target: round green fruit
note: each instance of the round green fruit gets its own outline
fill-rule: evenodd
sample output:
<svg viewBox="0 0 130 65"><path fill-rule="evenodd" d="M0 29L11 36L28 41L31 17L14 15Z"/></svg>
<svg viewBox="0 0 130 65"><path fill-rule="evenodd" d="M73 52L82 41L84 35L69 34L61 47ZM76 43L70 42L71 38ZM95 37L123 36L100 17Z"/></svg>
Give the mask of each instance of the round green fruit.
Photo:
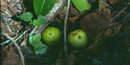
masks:
<svg viewBox="0 0 130 65"><path fill-rule="evenodd" d="M68 40L70 44L72 47L80 49L80 48L84 48L87 44L87 36L83 30L74 30L76 31L71 31L73 32L69 33L68 38Z"/></svg>
<svg viewBox="0 0 130 65"><path fill-rule="evenodd" d="M59 41L61 34L60 30L58 28L52 27L47 27L42 33L42 39L45 43L49 45L53 45L57 42Z"/></svg>

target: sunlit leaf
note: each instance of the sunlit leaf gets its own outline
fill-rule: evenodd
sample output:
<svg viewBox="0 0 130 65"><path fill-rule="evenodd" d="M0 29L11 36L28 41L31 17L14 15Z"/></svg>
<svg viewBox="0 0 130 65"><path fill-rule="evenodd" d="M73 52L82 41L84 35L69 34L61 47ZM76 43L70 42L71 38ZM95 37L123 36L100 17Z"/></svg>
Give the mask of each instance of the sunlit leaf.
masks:
<svg viewBox="0 0 130 65"><path fill-rule="evenodd" d="M37 20L33 20L33 26L38 26L39 24Z"/></svg>
<svg viewBox="0 0 130 65"><path fill-rule="evenodd" d="M87 0L72 0L72 2L76 8L80 11L83 11L88 10L92 7L91 6L88 2L85 1Z"/></svg>

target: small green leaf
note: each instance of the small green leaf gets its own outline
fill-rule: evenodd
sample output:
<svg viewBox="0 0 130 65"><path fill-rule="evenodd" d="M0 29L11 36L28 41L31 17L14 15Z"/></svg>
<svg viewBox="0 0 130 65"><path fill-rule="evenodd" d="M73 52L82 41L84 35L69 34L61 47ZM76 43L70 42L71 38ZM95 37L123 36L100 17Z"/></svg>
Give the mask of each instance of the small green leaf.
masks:
<svg viewBox="0 0 130 65"><path fill-rule="evenodd" d="M33 26L38 26L39 24L37 20L33 20Z"/></svg>
<svg viewBox="0 0 130 65"><path fill-rule="evenodd" d="M47 48L48 47L44 44L40 44L39 47L35 47L34 50L36 54L42 54L46 52Z"/></svg>
<svg viewBox="0 0 130 65"><path fill-rule="evenodd" d="M30 35L29 39L29 43L32 44L33 44L33 35Z"/></svg>
<svg viewBox="0 0 130 65"><path fill-rule="evenodd" d="M30 35L29 39L29 43L35 46L37 42L38 43L40 41L41 37L40 33L34 35Z"/></svg>
<svg viewBox="0 0 130 65"><path fill-rule="evenodd" d="M88 10L92 7L91 6L88 2L85 1L87 0L72 0L72 2L76 8L80 11L83 11Z"/></svg>
<svg viewBox="0 0 130 65"><path fill-rule="evenodd" d="M29 22L29 25L32 26L33 24L33 22Z"/></svg>
<svg viewBox="0 0 130 65"><path fill-rule="evenodd" d="M26 21L31 21L32 17L33 19L33 14L29 12L25 13L24 13L21 15L16 17Z"/></svg>
<svg viewBox="0 0 130 65"><path fill-rule="evenodd" d="M40 41L41 37L41 34L39 32L38 34L32 35L31 34L29 38L29 42L33 47L34 45L34 50L36 54L41 54L45 53L46 49L47 51L47 46Z"/></svg>
<svg viewBox="0 0 130 65"><path fill-rule="evenodd" d="M38 21L39 25L42 25L46 23L46 21L44 17L45 16L39 15L38 17Z"/></svg>

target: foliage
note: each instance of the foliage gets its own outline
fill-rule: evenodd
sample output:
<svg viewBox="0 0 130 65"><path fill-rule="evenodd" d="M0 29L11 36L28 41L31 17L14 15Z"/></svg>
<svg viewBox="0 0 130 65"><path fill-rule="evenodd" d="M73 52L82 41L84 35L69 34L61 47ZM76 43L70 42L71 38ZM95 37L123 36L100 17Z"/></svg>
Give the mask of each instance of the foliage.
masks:
<svg viewBox="0 0 130 65"><path fill-rule="evenodd" d="M30 12L26 12L28 13L24 13L19 16L16 17L26 21L31 21L30 24L30 25L34 24L32 25L35 26L44 25L46 22L45 18L43 17L45 16L39 15L37 19L38 20L34 19L32 22L33 14Z"/></svg>
<svg viewBox="0 0 130 65"><path fill-rule="evenodd" d="M31 21L32 17L33 19L33 14L29 12L25 13L24 13L21 15L16 17L26 21Z"/></svg>
<svg viewBox="0 0 130 65"><path fill-rule="evenodd" d="M47 48L47 46L40 41L41 37L41 34L39 32L38 34L32 35L29 37L29 43L33 45L31 46L34 46L34 50L36 54L42 54L46 52Z"/></svg>
<svg viewBox="0 0 130 65"><path fill-rule="evenodd" d="M83 11L88 10L92 7L91 6L88 2L85 1L87 0L72 0L72 2L76 8L80 11Z"/></svg>
<svg viewBox="0 0 130 65"><path fill-rule="evenodd" d="M37 20L38 20L39 25L42 25L46 23L45 21L46 21L44 17L45 16L39 15ZM44 22L43 23L43 21L44 21Z"/></svg>
<svg viewBox="0 0 130 65"><path fill-rule="evenodd" d="M58 0L33 0L33 4L34 10L36 15L41 15L45 16L52 8L56 2Z"/></svg>

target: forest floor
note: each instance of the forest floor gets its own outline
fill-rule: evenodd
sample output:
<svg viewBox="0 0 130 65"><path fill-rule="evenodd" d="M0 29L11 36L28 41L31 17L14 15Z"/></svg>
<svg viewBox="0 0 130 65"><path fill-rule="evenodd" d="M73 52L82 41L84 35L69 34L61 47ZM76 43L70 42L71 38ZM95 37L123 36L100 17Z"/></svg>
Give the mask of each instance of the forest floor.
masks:
<svg viewBox="0 0 130 65"><path fill-rule="evenodd" d="M56 13L54 14L53 14L49 12L45 17L47 23L45 25L37 26L37 27L29 25L29 22L17 18L17 16L22 14L23 13L31 12L33 15L33 19L36 19L37 17L34 10L33 5L33 0L1 0L1 18L1 25L0 23L1 29L1 38L0 42L1 46L0 54L1 54L0 60L2 65L130 65L130 0L87 0L89 4L90 2L91 8L88 10L86 10L82 12L76 9L76 8L73 3L69 0L57 0L58 9L52 13ZM47 49L45 53L41 54L36 54L34 50L34 48L29 41L29 37L30 35L34 35L38 33L41 33L49 26L55 27L59 29L62 33L61 34L60 42L59 40L55 45L47 45ZM87 46L84 48L80 49L76 49L71 46L66 38L67 38L68 34L73 31L79 29L83 30L86 34L87 36ZM44 44L43 40L42 43Z"/></svg>

